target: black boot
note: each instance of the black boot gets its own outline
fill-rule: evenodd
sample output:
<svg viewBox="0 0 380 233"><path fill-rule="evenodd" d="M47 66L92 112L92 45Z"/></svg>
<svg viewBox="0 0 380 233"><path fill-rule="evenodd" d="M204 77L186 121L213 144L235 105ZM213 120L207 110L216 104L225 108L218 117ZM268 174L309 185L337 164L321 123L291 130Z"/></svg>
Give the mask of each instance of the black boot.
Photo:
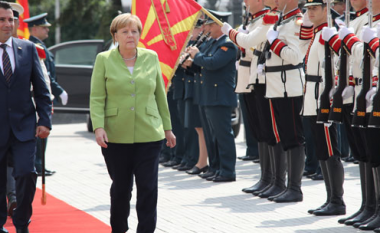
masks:
<svg viewBox="0 0 380 233"><path fill-rule="evenodd" d="M271 148L271 152L273 160L274 170L274 179L271 186L270 186L257 195L262 198L267 198L271 196L277 195L285 190L285 186L286 164L286 158L285 153L282 148L282 145L279 143L272 147Z"/></svg>
<svg viewBox="0 0 380 233"><path fill-rule="evenodd" d="M338 222L338 223L343 224L348 220L352 219L359 215L364 209L366 201L366 197L365 180L365 163L363 162L359 162L359 167L360 181L361 187L362 201L361 206L357 212L346 218L339 219Z"/></svg>
<svg viewBox="0 0 380 233"><path fill-rule="evenodd" d="M326 161L322 160L319 160L319 162L322 174L324 178L325 186L326 190L327 198L325 203L319 207L315 209L312 209L308 210L308 213L313 214L315 211L323 209L330 201L331 193L330 183L328 173Z"/></svg>
<svg viewBox="0 0 380 233"><path fill-rule="evenodd" d="M303 174L305 157L304 146L300 146L291 149L286 152L288 160L288 185L286 191L272 200L278 203L291 202L299 202L303 200L303 195L301 189L301 182Z"/></svg>
<svg viewBox="0 0 380 233"><path fill-rule="evenodd" d="M343 166L339 157L331 156L326 162L328 173L328 177L330 181L331 196L330 201L327 206L326 206L320 210L314 211L313 215L319 216L342 215L346 214L346 208L345 204L343 200L343 195L344 191L343 189L344 175L344 171ZM325 177L325 181L327 180Z"/></svg>
<svg viewBox="0 0 380 233"><path fill-rule="evenodd" d="M380 227L380 167L375 167L371 170L373 170L374 184L375 188L376 206L376 210L375 214L371 217L369 221L367 221L363 224L359 226L359 229L364 230L373 230Z"/></svg>
<svg viewBox="0 0 380 233"><path fill-rule="evenodd" d="M259 154L260 160L261 176L259 181L251 187L242 189L242 191L248 193L252 193L258 190L261 190L268 186L271 182L272 178L272 170L270 162L269 151L268 144L263 142L259 142L258 145Z"/></svg>
<svg viewBox="0 0 380 233"><path fill-rule="evenodd" d="M375 207L376 203L375 198L374 184L372 170L370 162L366 162L365 165L365 180L366 198L366 202L364 208L364 210L358 215L355 218L345 221L346 226L347 225L353 225L356 223L360 223L365 221L371 217L375 212Z"/></svg>
<svg viewBox="0 0 380 233"><path fill-rule="evenodd" d="M261 193L265 191L270 188L270 187L274 185L275 179L275 164L273 150L273 146L269 146L268 144L268 161L267 161L269 165L272 172L272 178L269 184L265 187L261 189L255 190L257 191L252 192L252 195L257 196Z"/></svg>

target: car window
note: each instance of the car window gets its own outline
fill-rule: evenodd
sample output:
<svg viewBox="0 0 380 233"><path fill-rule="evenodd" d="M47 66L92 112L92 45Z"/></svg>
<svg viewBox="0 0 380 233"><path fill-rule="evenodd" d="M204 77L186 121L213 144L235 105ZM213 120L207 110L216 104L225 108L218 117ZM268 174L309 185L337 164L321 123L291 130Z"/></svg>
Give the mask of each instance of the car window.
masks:
<svg viewBox="0 0 380 233"><path fill-rule="evenodd" d="M98 50L98 45L96 44L92 44L86 45L80 44L82 45L75 45L68 47L64 47L61 49L56 50L55 55L55 64L58 65L93 65L95 61Z"/></svg>

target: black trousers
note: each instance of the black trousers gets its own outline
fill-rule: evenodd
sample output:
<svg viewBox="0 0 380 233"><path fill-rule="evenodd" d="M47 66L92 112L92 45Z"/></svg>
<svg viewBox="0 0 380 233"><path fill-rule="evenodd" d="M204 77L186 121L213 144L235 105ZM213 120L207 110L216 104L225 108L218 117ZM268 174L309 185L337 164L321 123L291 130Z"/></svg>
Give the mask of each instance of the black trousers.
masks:
<svg viewBox="0 0 380 233"><path fill-rule="evenodd" d="M35 195L37 175L35 171L34 164L36 149L36 141L35 139L23 142L19 141L11 132L8 141L2 146L0 146L0 228L5 224L7 217L6 187L7 179L7 159L9 152L12 156L14 170L12 174L16 181L16 191L17 207L13 216L13 223L17 229L23 229L29 225L32 214L32 203Z"/></svg>
<svg viewBox="0 0 380 233"><path fill-rule="evenodd" d="M108 143L108 148L102 148L102 152L104 156L108 171L112 181L110 192L111 198L111 214L110 221L113 233L124 233L129 229L128 224L128 219L130 212L130 200L132 196L133 176L137 187L137 199L136 208L139 224L138 222L137 233L153 233L156 227L157 215L158 171L159 152L162 145L162 141L144 143L124 144Z"/></svg>
<svg viewBox="0 0 380 233"><path fill-rule="evenodd" d="M310 119L311 130L314 136L315 137L313 137L316 148L315 148L317 160L325 160L329 159L329 157L333 156L340 157L341 155L340 151L338 147L337 133L337 129L336 124L333 124L329 127L324 126L324 124L317 124L316 121L317 117L315 116L306 117Z"/></svg>
<svg viewBox="0 0 380 233"><path fill-rule="evenodd" d="M279 137L283 147L285 151L299 146L304 145L305 141L302 122L300 112L302 108L303 104L303 97L302 96L298 97L278 98L271 99L272 107L271 105L271 110L275 118L275 123L278 124L273 126L274 134Z"/></svg>

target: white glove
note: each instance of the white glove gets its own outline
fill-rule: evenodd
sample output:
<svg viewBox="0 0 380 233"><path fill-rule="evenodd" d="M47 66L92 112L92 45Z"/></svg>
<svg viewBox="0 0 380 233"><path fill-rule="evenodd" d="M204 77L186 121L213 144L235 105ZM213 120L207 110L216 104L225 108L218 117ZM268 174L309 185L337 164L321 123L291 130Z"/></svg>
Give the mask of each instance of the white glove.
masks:
<svg viewBox="0 0 380 233"><path fill-rule="evenodd" d="M335 93L337 89L333 87L330 91L329 94L329 98L331 99Z"/></svg>
<svg viewBox="0 0 380 233"><path fill-rule="evenodd" d="M352 86L349 86L345 87L345 88L342 93L342 97L344 101L345 100L349 98L354 96L354 87Z"/></svg>
<svg viewBox="0 0 380 233"><path fill-rule="evenodd" d="M308 15L308 11L306 11L303 17L303 21L302 25L306 27L310 27L314 25L313 24L310 20Z"/></svg>
<svg viewBox="0 0 380 233"><path fill-rule="evenodd" d="M263 75L264 73L264 64L259 64L257 67L257 74L259 75Z"/></svg>
<svg viewBox="0 0 380 233"><path fill-rule="evenodd" d="M236 61L235 66L237 71L239 67L239 61L240 60Z"/></svg>
<svg viewBox="0 0 380 233"><path fill-rule="evenodd" d="M229 35L229 32L232 28L228 23L224 22L222 28L221 26L221 31L224 33L222 34Z"/></svg>
<svg viewBox="0 0 380 233"><path fill-rule="evenodd" d="M378 24L377 27L377 36L380 36L380 24ZM377 60L378 60L378 59L377 58Z"/></svg>
<svg viewBox="0 0 380 233"><path fill-rule="evenodd" d="M245 34L248 34L250 32L246 29L243 29L243 28L242 24L238 29L238 32Z"/></svg>
<svg viewBox="0 0 380 233"><path fill-rule="evenodd" d="M334 27L330 28L328 27L324 27L322 30L322 39L327 42L335 35L337 34L337 29Z"/></svg>
<svg viewBox="0 0 380 233"><path fill-rule="evenodd" d="M369 107L371 104L374 96L377 92L377 91L376 87L372 87L366 94L366 107Z"/></svg>
<svg viewBox="0 0 380 233"><path fill-rule="evenodd" d="M66 91L63 91L60 95L61 100L62 104L62 105L66 105L68 101L68 95Z"/></svg>
<svg viewBox="0 0 380 233"><path fill-rule="evenodd" d="M377 37L377 30L373 28L369 28L368 26L364 26L362 32L361 39L362 37L363 42L367 43L367 44L375 38Z"/></svg>
<svg viewBox="0 0 380 233"><path fill-rule="evenodd" d="M266 35L268 40L270 44L272 44L274 40L278 38L279 33L278 31L274 31L271 27L271 29L269 29Z"/></svg>
<svg viewBox="0 0 380 233"><path fill-rule="evenodd" d="M338 18L337 19L336 17L335 22L339 27L345 27L346 26L345 22Z"/></svg>
<svg viewBox="0 0 380 233"><path fill-rule="evenodd" d="M354 29L351 27L348 28L344 26L340 28L339 33L339 39L343 40L348 34L354 33Z"/></svg>

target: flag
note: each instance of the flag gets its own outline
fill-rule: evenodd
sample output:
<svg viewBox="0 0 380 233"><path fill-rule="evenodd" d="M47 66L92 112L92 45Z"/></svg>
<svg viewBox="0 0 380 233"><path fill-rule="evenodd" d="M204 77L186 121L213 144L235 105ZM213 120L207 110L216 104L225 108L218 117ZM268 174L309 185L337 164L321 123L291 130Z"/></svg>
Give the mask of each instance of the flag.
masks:
<svg viewBox="0 0 380 233"><path fill-rule="evenodd" d="M26 38L24 39L29 39L30 34L29 33L28 24L23 22L23 20L28 18L30 17L29 13L28 0L16 0L16 3L20 4L24 9L24 10L23 14L19 16L19 20L20 24L19 28L17 29L18 33L18 37L21 39Z"/></svg>
<svg viewBox="0 0 380 233"><path fill-rule="evenodd" d="M189 38L198 18L201 14L202 7L193 0L132 0L132 14L137 15L141 20L143 27L138 47L146 48L156 51L158 55L163 76L166 86L173 76L178 63L179 56L187 44Z"/></svg>

